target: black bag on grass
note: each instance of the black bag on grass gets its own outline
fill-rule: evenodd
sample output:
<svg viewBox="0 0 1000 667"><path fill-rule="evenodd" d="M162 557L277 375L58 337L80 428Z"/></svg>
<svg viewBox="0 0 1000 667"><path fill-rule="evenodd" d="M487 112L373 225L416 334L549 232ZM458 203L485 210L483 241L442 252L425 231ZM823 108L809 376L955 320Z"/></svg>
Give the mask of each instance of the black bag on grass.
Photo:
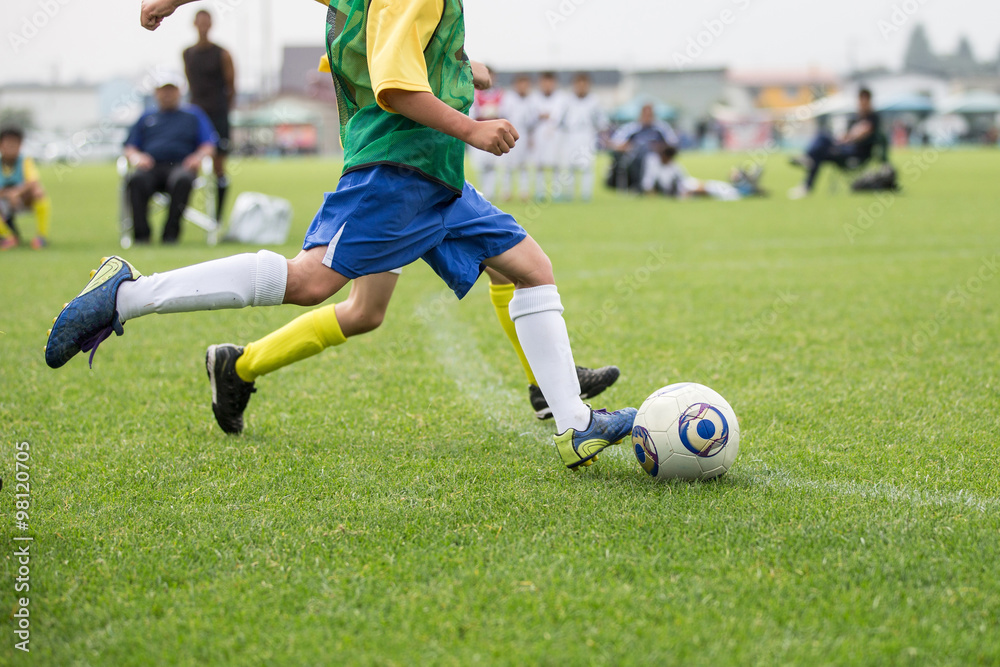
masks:
<svg viewBox="0 0 1000 667"><path fill-rule="evenodd" d="M898 191L899 188L896 170L887 162L873 169L867 171L858 177L852 182L851 187L852 191L857 192L886 191Z"/></svg>

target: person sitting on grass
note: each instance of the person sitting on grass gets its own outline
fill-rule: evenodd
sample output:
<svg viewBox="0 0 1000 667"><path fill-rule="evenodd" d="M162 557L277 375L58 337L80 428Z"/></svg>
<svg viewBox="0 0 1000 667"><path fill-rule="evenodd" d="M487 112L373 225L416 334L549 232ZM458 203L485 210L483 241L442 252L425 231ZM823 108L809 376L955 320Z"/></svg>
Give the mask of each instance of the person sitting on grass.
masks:
<svg viewBox="0 0 1000 667"><path fill-rule="evenodd" d="M8 127L0 130L0 237L0 250L7 250L18 245L20 238L15 222L16 213L20 210L32 210L35 216L37 233L31 242L31 248L40 249L47 246L51 214L51 203L41 184L37 168L32 158L22 155L21 150L24 134L19 127Z"/></svg>
<svg viewBox="0 0 1000 667"><path fill-rule="evenodd" d="M838 140L834 138L827 132L820 132L814 139L807 150L805 155L792 159L792 164L804 168L807 173L803 183L789 191L789 198L800 199L808 195L812 190L821 167L825 161L843 167L864 162L870 158L876 142L879 129L879 115L872 107L872 93L868 88L862 88L858 94L858 113L852 120L845 135Z"/></svg>
<svg viewBox="0 0 1000 667"><path fill-rule="evenodd" d="M617 129L611 137L609 142L614 162L610 171L607 186L621 190L634 190L640 187L643 179L643 170L648 155L664 145L679 146L679 139L669 124L656 118L654 104L648 103L642 106L638 120L624 125Z"/></svg>
<svg viewBox="0 0 1000 667"><path fill-rule="evenodd" d="M704 180L691 177L676 160L677 148L667 144L662 144L646 156L643 166L643 175L641 186L643 194L660 194L680 199L695 197L709 197L724 201L734 201L751 194L748 189L745 193L737 183L752 183L755 188L759 174L755 177L742 171L734 171L731 177L735 182L729 183L713 180Z"/></svg>
<svg viewBox="0 0 1000 667"><path fill-rule="evenodd" d="M214 156L218 137L209 119L202 110L194 106L181 104L181 81L178 76L166 75L154 92L158 108L144 112L131 129L124 146L124 155L136 170L130 177L127 186L133 221L134 239L137 244L148 244L150 240L148 217L148 201L157 192L165 192L171 197L167 219L163 229L162 242L166 244L176 243L180 236L180 224L203 158Z"/></svg>

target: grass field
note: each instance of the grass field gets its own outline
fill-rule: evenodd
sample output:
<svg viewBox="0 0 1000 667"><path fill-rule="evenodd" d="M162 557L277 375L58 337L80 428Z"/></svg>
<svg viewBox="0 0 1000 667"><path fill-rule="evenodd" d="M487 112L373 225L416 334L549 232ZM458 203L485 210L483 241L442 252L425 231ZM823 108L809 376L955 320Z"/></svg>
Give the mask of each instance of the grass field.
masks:
<svg viewBox="0 0 1000 667"><path fill-rule="evenodd" d="M58 665L243 664L978 664L1000 664L1000 475L997 471L1000 394L1000 248L996 212L999 153L896 153L906 191L892 199L831 193L825 180L812 200L789 202L782 195L798 175L775 155L764 182L777 196L738 203L633 199L602 193L591 205L510 206L552 257L579 363L620 365L623 377L595 405L636 406L659 386L684 379L708 384L728 398L741 419L741 455L728 475L711 483L657 483L640 470L628 448L619 448L579 475L562 469L551 443L551 426L531 419L523 373L497 326L483 281L460 303L423 264L406 269L382 329L259 381L242 437L225 437L214 424L202 357L207 344L254 340L302 312L294 307L150 317L128 323L126 334L102 345L91 372L82 356L57 372L46 368L41 351L50 320L83 286L101 256L116 251L114 171L107 165L44 175L56 205L52 247L42 253L20 248L0 255L0 396L4 626L0 662ZM324 189L333 189L337 165L309 161L243 163L234 181L240 189L280 193L294 203L297 220L284 254L293 254ZM124 254L145 274L248 249L204 246L200 231L189 229L180 248L137 248ZM30 657L14 649L16 541L30 534ZM30 507L27 533L14 525L15 442L30 442ZM723 178L734 157L705 155L685 160L695 175Z"/></svg>

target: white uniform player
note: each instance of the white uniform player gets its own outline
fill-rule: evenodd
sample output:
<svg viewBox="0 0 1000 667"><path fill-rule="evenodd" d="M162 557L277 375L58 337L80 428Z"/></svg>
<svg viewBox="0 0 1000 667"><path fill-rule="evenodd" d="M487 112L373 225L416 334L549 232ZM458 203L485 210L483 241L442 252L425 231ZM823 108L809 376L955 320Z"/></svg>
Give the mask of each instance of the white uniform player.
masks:
<svg viewBox="0 0 1000 667"><path fill-rule="evenodd" d="M742 198L741 193L732 184L715 180L703 180L692 177L675 159L676 151L673 147L665 147L658 151L651 152L644 157L642 184L642 191L647 194L658 193L681 199L697 196L706 196L723 201L734 201Z"/></svg>
<svg viewBox="0 0 1000 667"><path fill-rule="evenodd" d="M532 137L533 149L532 153L536 171L536 181L535 198L539 200L547 199L549 195L561 197L561 190L555 173L559 165L563 137L562 122L566 107L566 99L563 93L557 89L557 79L553 73L543 73L539 79L539 90L532 95L537 120ZM551 194L547 182L547 172L554 174Z"/></svg>
<svg viewBox="0 0 1000 667"><path fill-rule="evenodd" d="M497 159L502 171L502 197L508 201L512 195L512 177L516 174L518 178L518 192L522 200L527 200L529 196L529 167L532 162L532 149L531 138L537 118L531 95L531 79L526 75L518 75L513 81L513 89L505 92L500 105L499 116L511 122L518 131L521 138L510 152Z"/></svg>
<svg viewBox="0 0 1000 667"><path fill-rule="evenodd" d="M474 149L470 147L468 154L469 159L478 176L478 188L487 200L495 199L497 176L497 171L500 165L500 157L484 151ZM475 94L474 103L469 115L476 120L494 120L500 117L505 91L497 86L486 90L477 90Z"/></svg>
<svg viewBox="0 0 1000 667"><path fill-rule="evenodd" d="M576 190L576 181L580 182L580 194L583 200L588 201L593 197L594 173L599 132L607 126L607 118L596 96L590 92L590 77L585 74L578 74L574 79L574 93L568 96L563 119L564 139L561 164L564 176L559 180L569 188L567 195L572 198Z"/></svg>

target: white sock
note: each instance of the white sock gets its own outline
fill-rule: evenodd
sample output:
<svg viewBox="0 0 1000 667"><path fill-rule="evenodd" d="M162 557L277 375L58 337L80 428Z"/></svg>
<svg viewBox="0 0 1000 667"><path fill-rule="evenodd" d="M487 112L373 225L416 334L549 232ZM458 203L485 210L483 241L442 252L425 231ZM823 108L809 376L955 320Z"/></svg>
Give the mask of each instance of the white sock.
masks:
<svg viewBox="0 0 1000 667"><path fill-rule="evenodd" d="M487 200L492 200L497 188L497 170L492 167L488 167L483 170L483 188L481 191Z"/></svg>
<svg viewBox="0 0 1000 667"><path fill-rule="evenodd" d="M122 322L152 313L171 313L259 306L280 305L283 301L287 276L287 260L279 254L266 250L262 250L255 254L247 253L202 263L159 274L141 277L134 281L125 281L120 285L117 296L117 309Z"/></svg>
<svg viewBox="0 0 1000 667"><path fill-rule="evenodd" d="M581 198L585 200L589 200L592 198L593 194L595 175L594 176L593 166L589 166L580 173L581 181Z"/></svg>
<svg viewBox="0 0 1000 667"><path fill-rule="evenodd" d="M546 168L538 167L536 171L536 184L535 199L548 199L550 195L547 184L546 173Z"/></svg>
<svg viewBox="0 0 1000 667"><path fill-rule="evenodd" d="M518 194L522 199L527 197L529 194L529 174L526 167L522 167L520 171L519 188Z"/></svg>
<svg viewBox="0 0 1000 667"><path fill-rule="evenodd" d="M583 431L590 425L591 411L580 399L580 387L566 326L562 317L563 307L555 284L537 287L516 289L509 305L509 312L525 355L556 421L557 432L561 433L570 428Z"/></svg>

